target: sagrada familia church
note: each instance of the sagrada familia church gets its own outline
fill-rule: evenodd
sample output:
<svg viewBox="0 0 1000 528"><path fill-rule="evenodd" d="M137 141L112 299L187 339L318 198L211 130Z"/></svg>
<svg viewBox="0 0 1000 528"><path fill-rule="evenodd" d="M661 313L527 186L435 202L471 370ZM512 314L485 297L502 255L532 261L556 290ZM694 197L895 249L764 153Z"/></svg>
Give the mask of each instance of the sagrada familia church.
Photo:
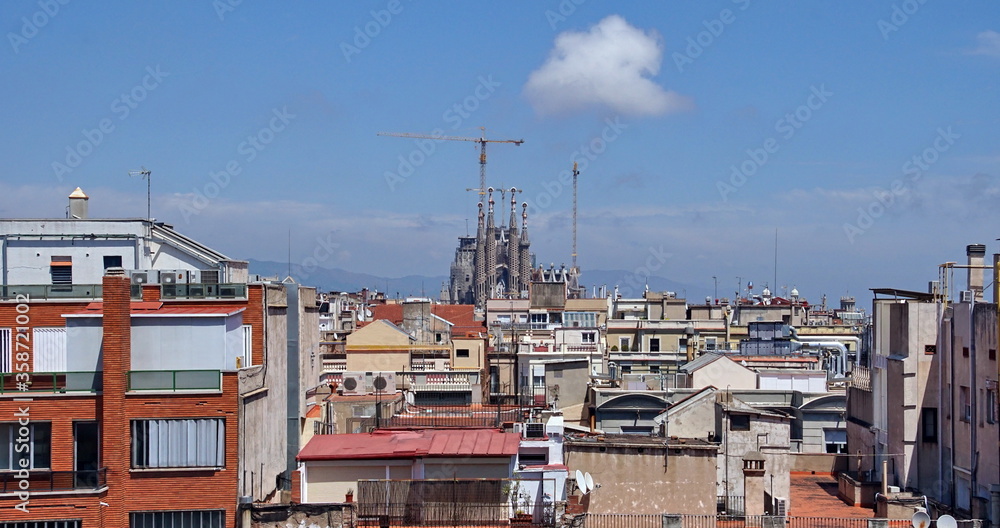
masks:
<svg viewBox="0 0 1000 528"><path fill-rule="evenodd" d="M520 231L518 227L516 188L510 188L510 213L508 226L496 226L493 194L496 190L490 186L488 190L488 210L484 212L484 204L481 200L478 205L478 224L476 237L467 236L459 237L459 243L451 269L447 295L452 304L473 304L482 309L489 298L528 298L530 282L565 282L570 292L576 292L579 270L554 267L534 269L534 257L530 251L527 220L527 203L522 203ZM502 202L506 191L500 190Z"/></svg>

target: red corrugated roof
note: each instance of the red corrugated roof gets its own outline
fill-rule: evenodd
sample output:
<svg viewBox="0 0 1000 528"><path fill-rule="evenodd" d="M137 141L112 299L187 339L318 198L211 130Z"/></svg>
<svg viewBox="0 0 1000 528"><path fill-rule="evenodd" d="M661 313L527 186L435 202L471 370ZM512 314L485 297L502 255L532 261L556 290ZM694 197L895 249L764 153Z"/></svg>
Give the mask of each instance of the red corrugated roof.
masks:
<svg viewBox="0 0 1000 528"><path fill-rule="evenodd" d="M510 457L518 453L520 435L491 429L465 429L457 430L378 431L368 434L315 435L300 452L298 460L330 460L438 457Z"/></svg>
<svg viewBox="0 0 1000 528"><path fill-rule="evenodd" d="M245 307L233 306L209 306L187 305L163 306L163 302L131 302L131 315L136 316L225 316L234 315L245 310ZM103 316L103 302L92 302L82 311L64 314L64 317L71 316Z"/></svg>

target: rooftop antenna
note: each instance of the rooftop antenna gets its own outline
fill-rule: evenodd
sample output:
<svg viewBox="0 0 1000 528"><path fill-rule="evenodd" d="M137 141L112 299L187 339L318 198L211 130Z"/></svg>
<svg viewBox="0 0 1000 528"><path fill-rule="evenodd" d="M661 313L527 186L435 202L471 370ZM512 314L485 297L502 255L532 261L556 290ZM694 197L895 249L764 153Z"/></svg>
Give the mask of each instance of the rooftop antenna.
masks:
<svg viewBox="0 0 1000 528"><path fill-rule="evenodd" d="M577 220L578 222L577 180L579 173L577 162L574 161L572 175L573 173L573 215L572 266L572 270L577 270Z"/></svg>
<svg viewBox="0 0 1000 528"><path fill-rule="evenodd" d="M776 226L775 230L774 253L774 280L773 285L774 283L777 289L778 282L777 279L777 271L778 249L778 229Z"/></svg>
<svg viewBox="0 0 1000 528"><path fill-rule="evenodd" d="M151 209L150 205L151 201L150 199L151 195L151 172L143 166L140 170L129 171L129 175L134 177L136 176L140 176L147 181L147 220L151 220Z"/></svg>

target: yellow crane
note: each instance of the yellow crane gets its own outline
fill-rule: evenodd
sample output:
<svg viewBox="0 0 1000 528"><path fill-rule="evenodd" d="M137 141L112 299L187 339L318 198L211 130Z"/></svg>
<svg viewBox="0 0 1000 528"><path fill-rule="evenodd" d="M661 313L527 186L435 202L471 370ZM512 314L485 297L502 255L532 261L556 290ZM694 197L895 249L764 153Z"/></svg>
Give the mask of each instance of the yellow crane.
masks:
<svg viewBox="0 0 1000 528"><path fill-rule="evenodd" d="M480 137L445 136L441 135L433 135L406 133L380 132L376 135L384 136L422 139L445 140L468 141L480 144L480 184L477 190L481 196L486 194L485 178L485 174L487 158L486 153L486 143L512 143L518 146L524 143L524 139L512 140L485 139L485 127L480 127L481 133Z"/></svg>

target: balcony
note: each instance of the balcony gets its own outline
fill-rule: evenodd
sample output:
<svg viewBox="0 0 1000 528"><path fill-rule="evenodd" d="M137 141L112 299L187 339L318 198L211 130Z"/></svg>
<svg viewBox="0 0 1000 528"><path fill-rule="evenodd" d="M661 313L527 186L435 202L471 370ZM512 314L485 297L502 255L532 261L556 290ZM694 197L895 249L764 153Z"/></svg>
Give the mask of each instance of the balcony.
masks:
<svg viewBox="0 0 1000 528"><path fill-rule="evenodd" d="M426 372L428 373L410 374L404 374L407 383L409 388L414 391L438 391L467 392L471 391L474 384L478 387L479 381L479 373L445 372Z"/></svg>
<svg viewBox="0 0 1000 528"><path fill-rule="evenodd" d="M217 370L160 370L156 371L127 371L127 392L157 391L175 392L186 391L221 391L221 371Z"/></svg>
<svg viewBox="0 0 1000 528"><path fill-rule="evenodd" d="M6 472L0 473L0 493L17 493L26 491L30 493L99 490L107 486L107 468L93 470L75 471L28 470L28 479L19 478L15 472ZM22 483L26 479L29 487L25 490Z"/></svg>
<svg viewBox="0 0 1000 528"><path fill-rule="evenodd" d="M40 300L71 300L75 299L98 300L102 297L102 285L96 284L62 284L50 285L6 285L0 286L0 301L9 301L28 302Z"/></svg>
<svg viewBox="0 0 1000 528"><path fill-rule="evenodd" d="M332 373L343 372L347 370L347 359L336 359L324 358L322 361L322 369L323 373Z"/></svg>
<svg viewBox="0 0 1000 528"><path fill-rule="evenodd" d="M246 299L247 295L246 284L232 283L193 283L189 284L179 283L174 284L161 284L161 299Z"/></svg>
<svg viewBox="0 0 1000 528"><path fill-rule="evenodd" d="M102 372L84 371L77 372L41 372L19 373L0 373L0 394L41 393L94 393L102 391Z"/></svg>

